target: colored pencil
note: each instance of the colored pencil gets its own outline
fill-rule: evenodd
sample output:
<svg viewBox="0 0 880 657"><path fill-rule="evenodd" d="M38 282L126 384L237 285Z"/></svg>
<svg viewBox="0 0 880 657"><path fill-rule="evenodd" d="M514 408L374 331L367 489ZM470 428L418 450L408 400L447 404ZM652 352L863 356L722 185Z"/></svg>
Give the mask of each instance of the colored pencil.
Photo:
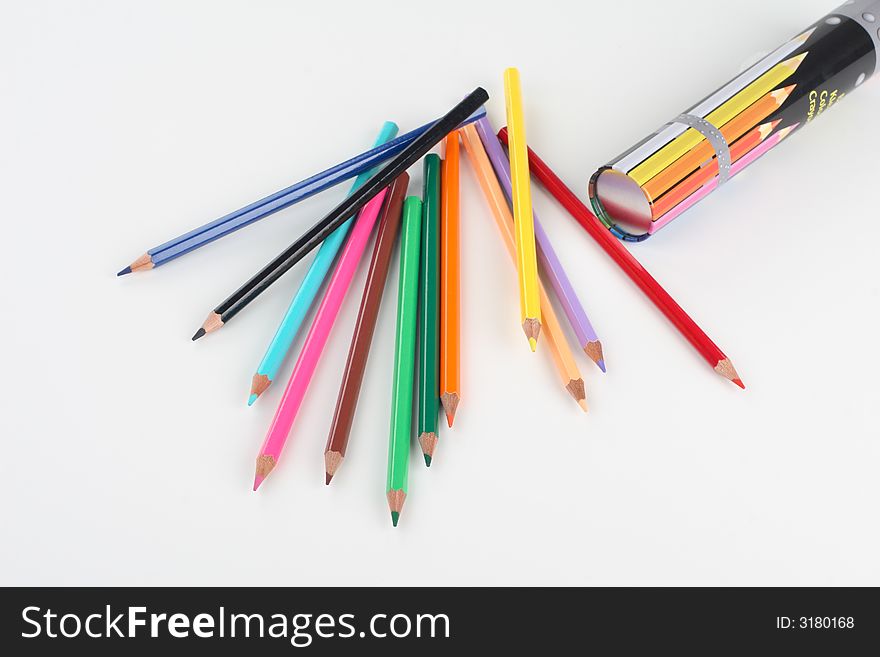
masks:
<svg viewBox="0 0 880 657"><path fill-rule="evenodd" d="M733 118L795 73L808 54L806 52L779 63L705 117L706 121L720 129ZM699 131L689 127L684 133L662 148L627 174L641 186L705 139Z"/></svg>
<svg viewBox="0 0 880 657"><path fill-rule="evenodd" d="M365 284L362 298L344 371L334 414L324 453L325 469L325 483L329 484L345 457L375 327L400 225L403 202L409 182L408 173L402 173L394 182L384 203L379 221L378 231Z"/></svg>
<svg viewBox="0 0 880 657"><path fill-rule="evenodd" d="M518 70L510 67L504 74L505 101L508 125L510 129L510 164L512 179L513 214L516 228L517 265L520 294L520 304L522 325L532 351L536 350L536 344L541 328L541 316L538 291L537 261L530 189L530 180L527 153L527 143L520 80Z"/></svg>
<svg viewBox="0 0 880 657"><path fill-rule="evenodd" d="M428 154L424 161L423 223L421 235L420 286L419 302L418 395L417 435L422 449L426 466L430 467L438 439L439 370L439 315L440 205L440 177L441 159L435 154Z"/></svg>
<svg viewBox="0 0 880 657"><path fill-rule="evenodd" d="M604 372L606 370L602 345L553 247L551 242L538 217L537 213L533 213L533 217L538 259L542 271L560 302L581 347L588 357ZM512 184L509 164L502 147L487 117L485 117L476 122L475 126L497 177L509 201L512 197Z"/></svg>
<svg viewBox="0 0 880 657"><path fill-rule="evenodd" d="M484 89L478 87L406 147L365 184L314 225L286 249L216 307L193 336L195 340L222 327L319 244L351 215L357 212L382 190L389 186L397 176L411 166L488 100L488 95Z"/></svg>
<svg viewBox="0 0 880 657"><path fill-rule="evenodd" d="M652 213L656 221L670 211L705 184L711 181L718 173L718 166L717 159L713 158L710 162L683 180L659 198L652 207ZM763 124L759 126L730 146L730 157L732 165L737 162L770 135L772 131L782 121L780 120Z"/></svg>
<svg viewBox="0 0 880 657"><path fill-rule="evenodd" d="M433 126L432 122L323 171L195 229L150 249L116 275L120 276L134 272L148 271L270 215L349 179L376 168L380 164L396 156L417 138ZM463 124L470 123L485 115L485 108L479 107L472 115L464 120Z"/></svg>
<svg viewBox="0 0 880 657"><path fill-rule="evenodd" d="M781 130L767 139L760 145L752 150L732 166L730 172L732 178L749 165L774 147L801 124L796 124ZM706 184L674 208L657 220L654 224L658 230L704 198L718 187L718 179L716 178Z"/></svg>
<svg viewBox="0 0 880 657"><path fill-rule="evenodd" d="M741 387L745 387L730 360L647 271L629 251L593 214L538 156L533 150L529 149L531 171L539 181L633 281L673 324L717 373ZM507 142L507 131L503 127L499 133L500 140Z"/></svg>
<svg viewBox="0 0 880 657"><path fill-rule="evenodd" d="M714 156L714 148L705 140L646 183L643 188L649 199L657 199L664 193ZM795 89L797 85L790 85L784 88L775 90L769 93L723 127L720 131L726 142L732 144L762 121L780 108Z"/></svg>
<svg viewBox="0 0 880 657"><path fill-rule="evenodd" d="M255 491L276 465L302 403L350 284L366 246L386 195L386 191L382 190L367 203L359 214L355 227L344 248L306 339L256 461L254 487Z"/></svg>
<svg viewBox="0 0 880 657"><path fill-rule="evenodd" d="M353 224L355 217L351 217L324 240L317 252L291 302L253 377L248 404L252 405L261 394L269 387L276 377L303 323L322 287ZM398 130L397 125L392 122L385 122L376 141L376 147L394 138ZM352 185L349 195L363 185L376 170L372 169L360 174Z"/></svg>
<svg viewBox="0 0 880 657"><path fill-rule="evenodd" d="M452 427L461 398L460 363L460 212L459 167L460 159L459 136L457 130L446 137L445 144L445 157L441 166L441 244L440 253L441 271L440 291L441 297L440 322L440 398L447 420L448 426Z"/></svg>
<svg viewBox="0 0 880 657"><path fill-rule="evenodd" d="M480 186L487 201L503 242L514 265L516 265L516 256L514 223L508 202L497 180L476 129L471 125L461 129L462 140ZM563 386L584 411L588 410L584 382L543 285L539 282L539 300L544 320L543 334L555 367Z"/></svg>
<svg viewBox="0 0 880 657"><path fill-rule="evenodd" d="M813 27L782 45L753 66L743 71L740 75L687 111L686 114L703 117L731 98L749 84L801 47L817 29ZM641 142L614 160L613 167L619 171L628 172L655 152L688 129L686 125L679 123L670 123L650 138Z"/></svg>
<svg viewBox="0 0 880 657"><path fill-rule="evenodd" d="M416 327L418 311L419 268L420 262L420 237L422 221L422 204L420 198L411 196L404 203L395 346L395 356L393 376L386 493L393 524L396 528L408 491L408 476L410 444L412 432L412 411L416 342Z"/></svg>

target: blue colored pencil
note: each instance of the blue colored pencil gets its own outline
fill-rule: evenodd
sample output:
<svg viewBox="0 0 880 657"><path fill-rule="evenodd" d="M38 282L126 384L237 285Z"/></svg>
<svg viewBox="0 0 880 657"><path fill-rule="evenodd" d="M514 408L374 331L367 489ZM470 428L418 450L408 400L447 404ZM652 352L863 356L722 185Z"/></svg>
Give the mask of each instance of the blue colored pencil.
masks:
<svg viewBox="0 0 880 657"><path fill-rule="evenodd" d="M432 126L432 122L321 172L191 231L150 249L125 268L118 272L117 276L153 269L224 236L344 181L359 175L394 157ZM486 115L485 108L481 107L461 125L471 123Z"/></svg>
<svg viewBox="0 0 880 657"><path fill-rule="evenodd" d="M320 292L324 281L334 262L354 222L354 216L340 226L323 241L317 253L290 304L252 379L252 384L248 404L252 405L274 380L314 301ZM398 126L392 122L385 122L374 144L374 149L392 140L398 132ZM349 192L349 196L365 183L374 173L373 168L358 175Z"/></svg>

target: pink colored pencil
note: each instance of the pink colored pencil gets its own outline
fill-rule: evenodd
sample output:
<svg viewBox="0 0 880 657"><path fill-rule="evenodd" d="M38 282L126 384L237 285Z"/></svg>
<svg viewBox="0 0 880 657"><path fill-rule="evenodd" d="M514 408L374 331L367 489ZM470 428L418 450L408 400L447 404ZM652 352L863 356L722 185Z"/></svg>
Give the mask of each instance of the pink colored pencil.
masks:
<svg viewBox="0 0 880 657"><path fill-rule="evenodd" d="M761 144L737 161L730 169L731 177L736 175L778 144L791 132L797 128L799 123L781 130L768 138ZM701 200L718 186L718 178L716 177L664 215L652 225L650 233L655 232Z"/></svg>
<svg viewBox="0 0 880 657"><path fill-rule="evenodd" d="M276 465L328 339L329 335L364 251L386 195L387 189L377 194L362 210L344 248L296 363L257 459L254 486L255 491Z"/></svg>

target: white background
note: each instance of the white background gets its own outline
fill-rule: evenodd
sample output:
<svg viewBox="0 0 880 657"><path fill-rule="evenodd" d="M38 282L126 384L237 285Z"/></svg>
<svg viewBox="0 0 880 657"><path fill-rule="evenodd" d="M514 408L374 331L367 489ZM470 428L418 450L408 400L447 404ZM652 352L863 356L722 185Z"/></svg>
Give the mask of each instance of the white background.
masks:
<svg viewBox="0 0 880 657"><path fill-rule="evenodd" d="M504 124L502 70L514 64L522 71L530 142L583 197L592 171L833 8L825 1L767 2L592 2L53 2L5 2L0 17L0 203L2 218L0 361L0 580L3 584L360 585L705 585L879 585L878 430L878 179L880 80L873 81L634 252L729 355L749 388L744 392L717 376L582 230L541 193L535 204L600 334L610 368L605 376L581 356L592 411L585 416L561 389L545 349L531 355L519 326L515 277L468 164L463 164L463 396L454 431L445 431L430 471L413 448L409 495L398 529L392 529L384 494L397 268L386 293L348 456L331 487L324 487L322 454L366 271L362 267L279 466L257 494L250 491L256 454L292 366L252 409L245 405L252 374L306 267L302 263L219 333L192 344L189 339L209 310L342 198L341 186L150 273L116 279L115 272L148 248L366 149L386 118L407 131L441 114L477 85L487 87L494 125ZM412 191L421 186L421 168L412 168Z"/></svg>

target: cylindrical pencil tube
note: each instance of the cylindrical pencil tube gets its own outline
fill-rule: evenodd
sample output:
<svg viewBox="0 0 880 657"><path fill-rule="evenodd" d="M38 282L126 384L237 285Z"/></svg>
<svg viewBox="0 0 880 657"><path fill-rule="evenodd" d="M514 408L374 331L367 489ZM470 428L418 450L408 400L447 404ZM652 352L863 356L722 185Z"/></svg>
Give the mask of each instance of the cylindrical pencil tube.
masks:
<svg viewBox="0 0 880 657"><path fill-rule="evenodd" d="M439 385L439 316L440 198L440 178L441 160L437 154L428 154L424 161L424 172L423 219L421 238L420 291L419 300L419 376L418 417L417 430L418 440L423 452L426 465L430 467L438 439Z"/></svg>
<svg viewBox="0 0 880 657"><path fill-rule="evenodd" d="M880 0L857 0L847 3L798 34L718 90L594 173L589 184L589 195L596 214L614 235L626 241L643 241L758 158L749 154L769 151L787 135L814 120L856 88L875 72L880 44ZM754 131L763 125L765 129L757 142ZM782 132L783 138L768 139Z"/></svg>
<svg viewBox="0 0 880 657"><path fill-rule="evenodd" d="M395 357L393 375L386 494L394 526L396 526L408 491L408 472L410 444L413 423L412 412L416 342L416 329L418 306L420 247L422 216L422 201L417 197L408 197L404 202L396 332L395 341Z"/></svg>

